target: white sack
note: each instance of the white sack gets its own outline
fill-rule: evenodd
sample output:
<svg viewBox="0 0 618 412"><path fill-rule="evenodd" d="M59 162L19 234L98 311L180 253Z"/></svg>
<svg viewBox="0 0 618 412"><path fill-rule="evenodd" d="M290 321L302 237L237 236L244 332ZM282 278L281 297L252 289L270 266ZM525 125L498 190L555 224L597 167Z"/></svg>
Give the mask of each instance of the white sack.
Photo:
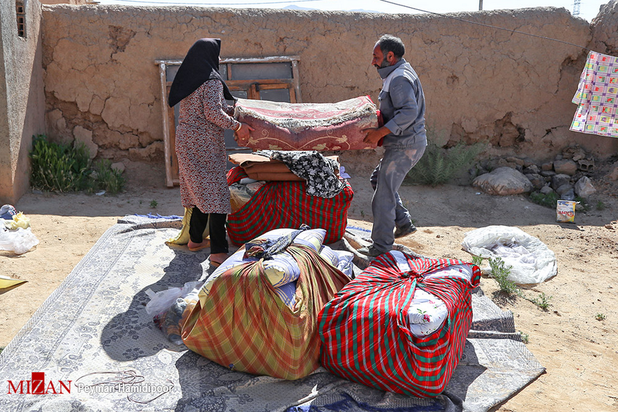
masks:
<svg viewBox="0 0 618 412"><path fill-rule="evenodd" d="M40 243L29 227L25 229L20 227L14 230L8 230L3 225L0 229L0 250L4 250L11 251L17 254L22 254L27 252Z"/></svg>
<svg viewBox="0 0 618 412"><path fill-rule="evenodd" d="M491 259L502 258L506 267L511 266L510 273L508 279L520 285L541 283L557 275L557 262L554 252L538 239L515 227L501 226L490 226L467 232L462 243L463 249L473 255Z"/></svg>

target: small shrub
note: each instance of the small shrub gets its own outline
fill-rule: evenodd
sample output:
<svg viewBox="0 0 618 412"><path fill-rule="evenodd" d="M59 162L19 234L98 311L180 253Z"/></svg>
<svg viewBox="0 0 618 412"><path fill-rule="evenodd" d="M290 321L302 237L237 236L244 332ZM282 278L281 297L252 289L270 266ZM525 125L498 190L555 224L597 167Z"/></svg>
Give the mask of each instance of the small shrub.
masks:
<svg viewBox="0 0 618 412"><path fill-rule="evenodd" d="M111 168L111 161L104 159L98 162L95 165L96 176L94 188L96 190L104 190L112 195L120 192L124 188L125 180L120 171Z"/></svg>
<svg viewBox="0 0 618 412"><path fill-rule="evenodd" d="M499 286L501 291L506 293L507 295L516 294L520 291L514 281L512 281L507 278L510 273L511 266L505 267L504 261L500 258L492 259L491 257L488 261L491 269L491 277L495 279Z"/></svg>
<svg viewBox="0 0 618 412"><path fill-rule="evenodd" d="M152 208L156 208L158 204L159 203L155 200L152 200L150 203L150 207Z"/></svg>
<svg viewBox="0 0 618 412"><path fill-rule="evenodd" d="M31 183L32 187L45 191L51 191L66 192L82 190L86 181L90 164L90 160L85 145L82 143L75 148L70 145L58 144L48 141L43 135L39 135L33 138L33 147L30 153L31 165L32 170L31 175Z"/></svg>
<svg viewBox="0 0 618 412"><path fill-rule="evenodd" d="M600 200L599 200L596 205L596 209L600 211L606 209L606 206L604 202Z"/></svg>
<svg viewBox="0 0 618 412"><path fill-rule="evenodd" d="M33 147L30 153L31 165L31 186L36 189L47 191L67 192L84 191L91 193L98 190L104 190L113 194L120 192L124 188L125 180L120 171L112 170L110 160L103 160L98 162L93 166L86 146L82 143L75 145L58 144L48 141L44 135L38 135L33 138Z"/></svg>
<svg viewBox="0 0 618 412"><path fill-rule="evenodd" d="M529 300L541 309L545 311L549 310L547 309L552 305L548 302L551 300L552 296L548 296L543 293L542 293L536 298L531 299Z"/></svg>
<svg viewBox="0 0 618 412"><path fill-rule="evenodd" d="M597 313L595 317L596 320L598 321L602 321L606 319L606 315L605 315L601 313Z"/></svg>
<svg viewBox="0 0 618 412"><path fill-rule="evenodd" d="M529 335L521 331L519 331L520 336L522 341L524 344L528 344L529 342Z"/></svg>
<svg viewBox="0 0 618 412"><path fill-rule="evenodd" d="M552 208L556 208L557 201L559 197L557 193L553 192L546 194L536 191L530 193L529 197L532 202L543 206Z"/></svg>
<svg viewBox="0 0 618 412"><path fill-rule="evenodd" d="M457 173L461 171L464 167L469 167L475 158L485 147L481 144L469 146L459 142L457 145L449 149L444 149L432 144L428 145L423 156L407 175L406 182L435 186L447 183L453 179Z"/></svg>

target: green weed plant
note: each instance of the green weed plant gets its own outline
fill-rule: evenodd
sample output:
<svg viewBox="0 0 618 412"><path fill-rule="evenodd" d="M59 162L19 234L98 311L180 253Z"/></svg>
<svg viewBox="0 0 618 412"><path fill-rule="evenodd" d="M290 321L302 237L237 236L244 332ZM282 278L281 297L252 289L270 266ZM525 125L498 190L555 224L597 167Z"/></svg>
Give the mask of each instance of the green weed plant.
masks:
<svg viewBox="0 0 618 412"><path fill-rule="evenodd" d="M557 193L553 192L547 193L549 194L544 194L538 191L530 193L529 197L532 202L546 207L552 208L556 208L557 201L559 197Z"/></svg>
<svg viewBox="0 0 618 412"><path fill-rule="evenodd" d="M472 260L473 265L478 266L480 268L482 264L483 258L479 256L474 256L473 255Z"/></svg>
<svg viewBox="0 0 618 412"><path fill-rule="evenodd" d="M498 283L500 290L508 295L518 294L519 290L516 284L512 281L508 279L512 266L507 267L502 259L498 257L499 258L491 259L493 258L488 259L491 271L491 277Z"/></svg>
<svg viewBox="0 0 618 412"><path fill-rule="evenodd" d="M95 164L94 169L96 173L94 179L94 190L104 190L109 193L114 194L118 193L122 191L126 182L121 172L111 167L111 161L107 159L102 159Z"/></svg>
<svg viewBox="0 0 618 412"><path fill-rule="evenodd" d="M406 178L406 183L414 183L426 185L436 186L450 182L463 168L471 166L475 158L485 147L481 144L469 146L459 142L457 145L449 149L444 149L430 143L427 147L424 154L419 161L409 173Z"/></svg>
<svg viewBox="0 0 618 412"><path fill-rule="evenodd" d="M30 152L31 166L31 184L34 188L46 191L68 192L81 190L85 187L90 166L90 159L85 145L81 144L74 148L70 145L52 143L46 140L45 136L39 135L34 138L32 151Z"/></svg>
<svg viewBox="0 0 618 412"><path fill-rule="evenodd" d="M120 192L124 187L125 181L120 172L112 169L110 160L103 160L92 164L87 147L82 142L76 145L60 144L48 141L44 135L33 136L33 147L30 153L31 167L30 183L33 188L44 191L59 192L72 192L83 191L90 193L101 190L114 194Z"/></svg>
<svg viewBox="0 0 618 412"><path fill-rule="evenodd" d="M541 293L537 298L527 299L531 302L544 311L548 311L548 310L551 305L550 301L552 297L553 296L548 296L544 294L546 293Z"/></svg>
<svg viewBox="0 0 618 412"><path fill-rule="evenodd" d="M529 335L520 330L519 332L522 343L527 344L529 343Z"/></svg>

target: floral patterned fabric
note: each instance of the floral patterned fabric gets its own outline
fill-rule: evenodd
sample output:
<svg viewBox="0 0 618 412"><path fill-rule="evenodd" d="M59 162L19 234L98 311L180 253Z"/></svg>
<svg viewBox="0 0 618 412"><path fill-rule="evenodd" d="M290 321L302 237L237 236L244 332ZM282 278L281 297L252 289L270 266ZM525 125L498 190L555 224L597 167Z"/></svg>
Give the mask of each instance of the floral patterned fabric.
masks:
<svg viewBox="0 0 618 412"><path fill-rule="evenodd" d="M345 186L344 182L334 173L339 167L338 163L332 159L327 158L315 151L294 151L290 152L270 151L262 151L257 153L280 161L281 161L296 175L306 180L307 184L306 193L311 196L317 196L325 198L332 198L341 192Z"/></svg>
<svg viewBox="0 0 618 412"><path fill-rule="evenodd" d="M224 129L233 127L238 124L230 115L233 111L233 107L228 107L223 95L223 86L220 81L212 80L204 83L194 92L180 102L180 114L176 131L176 151L178 158L181 201L184 208L189 208L195 206L204 213L214 213L227 214L231 213L230 196L226 178L227 155L224 140Z"/></svg>
<svg viewBox="0 0 618 412"><path fill-rule="evenodd" d="M238 99L234 115L236 119L253 127L254 130L247 139L238 139L238 145L257 150L265 149L290 151L299 150L359 150L376 148L375 144L370 144L363 141L366 134L363 129L379 127L377 108L369 96L360 96L355 98L335 103L288 103L260 100Z"/></svg>

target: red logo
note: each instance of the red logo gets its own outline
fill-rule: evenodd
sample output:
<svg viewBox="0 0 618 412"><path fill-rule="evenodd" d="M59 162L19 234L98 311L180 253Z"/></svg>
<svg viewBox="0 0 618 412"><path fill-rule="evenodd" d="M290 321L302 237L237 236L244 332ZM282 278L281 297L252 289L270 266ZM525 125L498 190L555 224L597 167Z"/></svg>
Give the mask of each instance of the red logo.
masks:
<svg viewBox="0 0 618 412"><path fill-rule="evenodd" d="M48 394L62 394L66 393L70 394L71 390L71 380L65 381L58 380L54 385L54 381L45 382L45 372L32 372L31 380L21 380L16 383L11 380L8 380L8 394L39 394L43 395Z"/></svg>

